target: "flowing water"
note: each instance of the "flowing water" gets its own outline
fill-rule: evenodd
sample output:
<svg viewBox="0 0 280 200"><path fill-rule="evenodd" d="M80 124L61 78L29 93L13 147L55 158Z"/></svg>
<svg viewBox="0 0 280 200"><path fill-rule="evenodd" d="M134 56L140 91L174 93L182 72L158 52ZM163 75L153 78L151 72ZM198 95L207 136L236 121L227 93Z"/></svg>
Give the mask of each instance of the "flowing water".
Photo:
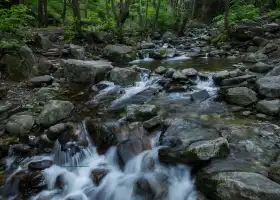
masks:
<svg viewBox="0 0 280 200"><path fill-rule="evenodd" d="M61 151L61 145L57 142L53 148L51 155L28 158L21 163L14 173L27 169L28 163L40 160L52 160L54 164L49 168L43 170L43 175L48 188L36 195L32 196L31 200L151 200L196 200L196 195L194 185L190 173L190 167L183 165L169 166L161 164L158 160L157 156L157 152L160 147L156 145L160 131L150 138L152 149L143 152L132 159L123 166L118 163L117 147L111 147L105 155L99 155L89 137L85 125L81 122L80 134L83 134L88 141L89 146L74 154L71 153L72 149L69 147L68 151ZM203 89L207 90L212 98L208 100L188 107L188 93L166 93L160 96L154 97L151 94L158 88L157 81L160 79L155 75L150 77L144 73L141 80L130 87L122 88L120 86L112 85L103 90L91 100L89 102L100 102L109 94L113 94L117 91L124 90L122 94L115 97L107 106L108 110L114 109L124 105L135 103L149 102L163 108L171 117L175 117L193 113L211 113L211 108L215 107L213 113L224 112L225 108L220 104L216 105L213 99L215 97L217 89L214 85L210 73L208 81L196 79L197 84L193 89L198 91ZM140 67L148 68L152 70L161 65L180 69L185 68L192 67L200 71L206 71L213 72L227 68L231 65L225 61L217 60L210 60L206 57L198 60L191 60L187 57L181 57L160 62L151 60L147 58L141 61L136 61ZM93 182L94 173L106 175L99 184ZM8 166L14 160L11 156L7 161ZM118 122L125 121L125 118L120 118L115 120Z"/></svg>

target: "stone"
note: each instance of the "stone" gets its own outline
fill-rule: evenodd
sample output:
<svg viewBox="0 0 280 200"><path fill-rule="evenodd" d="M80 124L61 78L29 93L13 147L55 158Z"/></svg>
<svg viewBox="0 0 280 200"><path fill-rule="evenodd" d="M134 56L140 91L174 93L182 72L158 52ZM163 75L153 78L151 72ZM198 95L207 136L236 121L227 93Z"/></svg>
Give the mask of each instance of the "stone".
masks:
<svg viewBox="0 0 280 200"><path fill-rule="evenodd" d="M270 116L275 116L279 114L280 112L280 100L278 99L276 100L263 100L258 102L256 106L257 110L262 113L266 114Z"/></svg>
<svg viewBox="0 0 280 200"><path fill-rule="evenodd" d="M238 76L233 78L230 78L222 80L221 84L222 86L226 86L237 85L243 83L243 82L248 80L251 79L255 78L257 76L251 75L246 75L242 76Z"/></svg>
<svg viewBox="0 0 280 200"><path fill-rule="evenodd" d="M169 42L176 39L177 38L173 33L169 32L165 32L162 37L162 39L163 41L168 43Z"/></svg>
<svg viewBox="0 0 280 200"><path fill-rule="evenodd" d="M267 119L267 116L266 115L261 113L257 113L256 116L257 118L262 119Z"/></svg>
<svg viewBox="0 0 280 200"><path fill-rule="evenodd" d="M251 63L264 62L268 60L268 58L265 54L261 53L251 53L246 56L245 57L243 61L243 62L247 63Z"/></svg>
<svg viewBox="0 0 280 200"><path fill-rule="evenodd" d="M209 160L215 158L221 158L225 157L230 153L228 141L224 138L221 137L213 140L209 140L199 141L191 144L188 148L186 153L188 153L196 157L201 160Z"/></svg>
<svg viewBox="0 0 280 200"><path fill-rule="evenodd" d="M157 109L155 105L144 104L142 105L132 104L126 107L126 116L128 120L145 120L149 119L157 114Z"/></svg>
<svg viewBox="0 0 280 200"><path fill-rule="evenodd" d="M264 28L256 24L252 25L251 24L249 25L239 25L236 27L235 28L232 34L235 39L242 41L246 41L252 39L257 36L262 36L262 35L264 32Z"/></svg>
<svg viewBox="0 0 280 200"><path fill-rule="evenodd" d="M71 43L69 48L71 56L75 59L80 60L84 60L85 58L85 48L77 45L72 44Z"/></svg>
<svg viewBox="0 0 280 200"><path fill-rule="evenodd" d="M99 89L97 90L102 90L106 88L111 87L115 85L113 82L107 81L102 81L98 82L95 86Z"/></svg>
<svg viewBox="0 0 280 200"><path fill-rule="evenodd" d="M52 166L53 162L50 160L44 160L40 161L30 162L28 165L28 169L31 170L43 170Z"/></svg>
<svg viewBox="0 0 280 200"><path fill-rule="evenodd" d="M14 115L12 116L11 116L5 126L6 130L10 133L16 135L22 136L29 133L33 126L35 121L34 120L33 116L29 115Z"/></svg>
<svg viewBox="0 0 280 200"><path fill-rule="evenodd" d="M191 99L196 102L198 101L200 101L198 102L203 101L207 99L211 97L210 96L208 92L206 91L208 90L200 90L202 91L195 92L191 94Z"/></svg>
<svg viewBox="0 0 280 200"><path fill-rule="evenodd" d="M109 170L100 168L101 169L95 169L91 171L91 176L92 180L95 185L99 185L104 177L109 173Z"/></svg>
<svg viewBox="0 0 280 200"><path fill-rule="evenodd" d="M214 82L216 85L220 85L222 81L223 80L230 77L230 73L227 71L222 71L215 73L212 77Z"/></svg>
<svg viewBox="0 0 280 200"><path fill-rule="evenodd" d="M160 66L155 69L155 73L160 74L161 75L166 73L168 69L162 66Z"/></svg>
<svg viewBox="0 0 280 200"><path fill-rule="evenodd" d="M121 68L115 67L117 68L112 69L109 76L109 80L115 83L115 84L122 85L131 85L140 80L141 78L140 73L136 72L136 71L129 68Z"/></svg>
<svg viewBox="0 0 280 200"><path fill-rule="evenodd" d="M173 78L172 77L176 70L172 68L168 68L165 74L165 77L169 78Z"/></svg>
<svg viewBox="0 0 280 200"><path fill-rule="evenodd" d="M253 72L260 73L265 73L269 71L272 67L271 66L267 64L262 62L259 62L254 65L249 67L249 70Z"/></svg>
<svg viewBox="0 0 280 200"><path fill-rule="evenodd" d="M279 76L280 74L280 65L279 65L275 67L270 71L265 75L267 76Z"/></svg>
<svg viewBox="0 0 280 200"><path fill-rule="evenodd" d="M67 60L62 60L62 64L64 69L64 75L67 79L69 82L87 84L92 84L96 83L105 79L105 74L113 68L110 62L104 61L105 60L91 61L85 61L79 60L69 59Z"/></svg>
<svg viewBox="0 0 280 200"><path fill-rule="evenodd" d="M276 98L280 97L280 76L266 76L262 78L261 78L256 81L257 88L259 93L265 97Z"/></svg>
<svg viewBox="0 0 280 200"><path fill-rule="evenodd" d="M256 173L248 172L222 172L217 174L205 175L198 175L197 180L197 184L200 191L201 191L212 199L216 199L223 200L221 199L234 200L238 199L241 200L261 200L265 199L276 200L280 198L280 185L261 175Z"/></svg>
<svg viewBox="0 0 280 200"><path fill-rule="evenodd" d="M155 48L155 44L150 42L142 42L140 46L140 49L151 49Z"/></svg>
<svg viewBox="0 0 280 200"><path fill-rule="evenodd" d="M115 44L117 45L107 45L104 49L104 54L103 52L104 57L110 60L110 61L117 62L126 62L131 61L136 59L136 51L133 47L119 44Z"/></svg>
<svg viewBox="0 0 280 200"><path fill-rule="evenodd" d="M265 31L268 32L274 33L280 30L280 28L279 24L275 23L271 23L263 25Z"/></svg>
<svg viewBox="0 0 280 200"><path fill-rule="evenodd" d="M18 49L16 57L15 55L13 55L5 54L2 59L2 63L6 65L7 67L8 74L11 79L16 80L16 81L25 79L30 77L36 75L38 71L38 67L36 59L31 49L27 46L23 46Z"/></svg>
<svg viewBox="0 0 280 200"><path fill-rule="evenodd" d="M173 74L172 77L173 79L178 80L186 80L187 78L185 74L181 71L180 70L176 70Z"/></svg>
<svg viewBox="0 0 280 200"><path fill-rule="evenodd" d="M188 69L183 69L182 72L184 74L188 77L193 77L197 76L198 73L195 69L191 68L186 68Z"/></svg>
<svg viewBox="0 0 280 200"><path fill-rule="evenodd" d="M35 97L37 101L41 101L44 102L50 100L51 100L60 94L60 89L56 87L52 88L48 87L44 87L40 88L36 93L35 91Z"/></svg>
<svg viewBox="0 0 280 200"><path fill-rule="evenodd" d="M69 128L69 126L65 123L60 123L58 124L57 124L48 128L46 132L48 139L49 139L53 141L57 140L63 132L67 131Z"/></svg>
<svg viewBox="0 0 280 200"><path fill-rule="evenodd" d="M55 68L52 63L51 61L46 58L42 56L39 58L38 65L38 73L41 75L45 75L50 74L53 70L54 72L54 68Z"/></svg>
<svg viewBox="0 0 280 200"><path fill-rule="evenodd" d="M53 125L62 120L68 117L74 109L74 105L70 102L69 101L53 100L49 100L45 105L43 109L39 115L36 121L37 121L37 123L43 126L49 126Z"/></svg>
<svg viewBox="0 0 280 200"><path fill-rule="evenodd" d="M29 79L27 84L30 86L35 87L39 87L43 85L44 84L50 85L52 83L53 79L52 77L48 75L43 75L45 76L40 76L34 77L30 79Z"/></svg>
<svg viewBox="0 0 280 200"><path fill-rule="evenodd" d="M35 37L35 41L38 47L44 50L45 51L49 51L47 50L52 48L52 44L50 40L46 37L41 34L37 34Z"/></svg>
<svg viewBox="0 0 280 200"><path fill-rule="evenodd" d="M257 37L254 37L252 41L253 41L253 43L257 46L265 46L267 44L267 40L261 37L255 36Z"/></svg>
<svg viewBox="0 0 280 200"><path fill-rule="evenodd" d="M153 128L161 124L161 118L160 116L156 116L148 120L143 123L143 127L148 130Z"/></svg>
<svg viewBox="0 0 280 200"><path fill-rule="evenodd" d="M247 116L246 117L251 115L253 113L250 111L243 111L242 114L243 116Z"/></svg>
<svg viewBox="0 0 280 200"><path fill-rule="evenodd" d="M259 52L263 53L264 54L268 54L278 50L278 46L277 45L272 43L268 43L268 44L263 47L263 48L258 51Z"/></svg>
<svg viewBox="0 0 280 200"><path fill-rule="evenodd" d="M211 75L210 73L199 72L198 75L200 79L201 80L205 81L208 80Z"/></svg>
<svg viewBox="0 0 280 200"><path fill-rule="evenodd" d="M228 102L234 104L241 106L248 106L256 102L257 101L257 97L255 92L252 90L248 88L244 87L238 87L234 88L231 88L226 91L226 97L225 97Z"/></svg>
<svg viewBox="0 0 280 200"><path fill-rule="evenodd" d="M2 98L6 97L8 91L8 87L4 85L0 85L0 99L4 99Z"/></svg>

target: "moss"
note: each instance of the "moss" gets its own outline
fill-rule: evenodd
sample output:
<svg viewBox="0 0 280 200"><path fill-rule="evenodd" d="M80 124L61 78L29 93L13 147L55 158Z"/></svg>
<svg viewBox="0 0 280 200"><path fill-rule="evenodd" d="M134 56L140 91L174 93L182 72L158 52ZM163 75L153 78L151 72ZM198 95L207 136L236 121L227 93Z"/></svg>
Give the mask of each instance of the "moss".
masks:
<svg viewBox="0 0 280 200"><path fill-rule="evenodd" d="M167 49L159 49L159 52L161 56L163 56L167 53L166 50Z"/></svg>

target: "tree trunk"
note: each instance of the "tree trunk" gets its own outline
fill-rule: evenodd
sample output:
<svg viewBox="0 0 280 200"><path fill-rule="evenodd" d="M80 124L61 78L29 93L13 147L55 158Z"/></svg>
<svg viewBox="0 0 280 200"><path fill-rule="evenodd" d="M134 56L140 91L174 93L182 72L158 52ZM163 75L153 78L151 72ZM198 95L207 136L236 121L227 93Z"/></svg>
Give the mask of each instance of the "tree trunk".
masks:
<svg viewBox="0 0 280 200"><path fill-rule="evenodd" d="M146 4L145 17L145 26L147 29L148 23L148 12L149 0L146 0Z"/></svg>
<svg viewBox="0 0 280 200"><path fill-rule="evenodd" d="M189 18L187 12L184 17L180 28L178 34L178 36L184 36L184 31Z"/></svg>
<svg viewBox="0 0 280 200"><path fill-rule="evenodd" d="M107 18L110 18L110 14L109 5L109 1L111 0L106 0L106 10Z"/></svg>
<svg viewBox="0 0 280 200"><path fill-rule="evenodd" d="M46 0L44 0L44 27L47 27L48 25L48 8L47 10L48 1Z"/></svg>
<svg viewBox="0 0 280 200"><path fill-rule="evenodd" d="M67 7L67 1L65 0L63 0L63 10L61 18L62 18L63 24L65 22Z"/></svg>
<svg viewBox="0 0 280 200"><path fill-rule="evenodd" d="M223 0L225 1L225 5L224 20L224 26L226 34L228 35L230 34L229 27L229 0Z"/></svg>
<svg viewBox="0 0 280 200"><path fill-rule="evenodd" d="M155 18L152 31L153 33L155 31L156 25L158 18L160 9L161 1L162 0L158 0L158 4L157 5Z"/></svg>
<svg viewBox="0 0 280 200"><path fill-rule="evenodd" d="M139 24L142 29L143 27L143 21L141 9L142 7L142 2L143 1L139 0L139 4L137 9L139 18Z"/></svg>
<svg viewBox="0 0 280 200"><path fill-rule="evenodd" d="M75 21L75 28L77 33L80 34L81 32L81 19L80 12L79 3L78 1L80 0L72 0L72 5L73 13Z"/></svg>
<svg viewBox="0 0 280 200"><path fill-rule="evenodd" d="M42 0L38 0L38 20L37 18L38 22L38 27L42 27L43 23L43 4Z"/></svg>

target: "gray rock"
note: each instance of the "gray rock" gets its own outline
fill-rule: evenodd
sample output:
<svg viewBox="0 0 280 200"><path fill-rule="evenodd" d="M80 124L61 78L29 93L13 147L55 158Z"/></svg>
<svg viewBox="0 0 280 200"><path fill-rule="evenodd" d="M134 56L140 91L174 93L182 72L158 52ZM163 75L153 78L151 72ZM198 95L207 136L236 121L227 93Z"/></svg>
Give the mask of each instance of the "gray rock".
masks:
<svg viewBox="0 0 280 200"><path fill-rule="evenodd" d="M215 73L212 78L213 78L214 83L218 85L220 85L222 81L223 80L230 77L230 73L227 71L222 71Z"/></svg>
<svg viewBox="0 0 280 200"><path fill-rule="evenodd" d="M162 40L165 42L169 42L176 39L177 38L173 33L169 32L165 32L162 37Z"/></svg>
<svg viewBox="0 0 280 200"><path fill-rule="evenodd" d="M222 87L223 86L237 85L243 82L256 77L257 76L251 75L243 75L245 76L240 76L232 78L224 79L221 83Z"/></svg>
<svg viewBox="0 0 280 200"><path fill-rule="evenodd" d="M37 123L44 126L50 126L68 117L73 110L74 109L74 105L71 102L67 101L55 100L51 100L46 103L42 111L38 117L37 119Z"/></svg>
<svg viewBox="0 0 280 200"><path fill-rule="evenodd" d="M237 27L236 27L232 35L234 35L232 36L238 40L243 41L244 41L252 39L257 36L261 36L264 32L264 28L260 26L252 25L254 26L248 25L241 25Z"/></svg>
<svg viewBox="0 0 280 200"><path fill-rule="evenodd" d="M8 87L4 85L0 85L0 99L4 98L7 94L8 88Z"/></svg>
<svg viewBox="0 0 280 200"><path fill-rule="evenodd" d="M181 71L180 70L176 70L173 74L172 77L173 79L178 80L183 80L187 79L186 75Z"/></svg>
<svg viewBox="0 0 280 200"><path fill-rule="evenodd" d="M126 107L127 119L132 120L145 120L149 119L157 114L157 110L156 106L147 104L140 105L134 104L133 104Z"/></svg>
<svg viewBox="0 0 280 200"><path fill-rule="evenodd" d="M261 53L252 53L248 54L244 59L243 62L248 63L252 63L263 62L268 60L268 58L265 54Z"/></svg>
<svg viewBox="0 0 280 200"><path fill-rule="evenodd" d="M276 32L280 30L280 28L279 24L275 23L271 23L263 25L264 28L266 32L272 32L272 33Z"/></svg>
<svg viewBox="0 0 280 200"><path fill-rule="evenodd" d="M195 92L191 94L191 98L192 100L197 102L198 101L203 101L209 98L210 97L209 93L205 90L200 90L202 91Z"/></svg>
<svg viewBox="0 0 280 200"><path fill-rule="evenodd" d="M135 83L135 82L140 80L141 79L140 74L141 73L137 72L136 71L129 68L121 68L115 67L117 68L112 69L109 76L110 81L111 81L119 85L131 85Z"/></svg>
<svg viewBox="0 0 280 200"><path fill-rule="evenodd" d="M226 157L229 153L229 146L228 141L224 138L221 137L213 140L211 140L199 141L191 144L188 148L187 153L188 151L190 155L191 154L201 160L209 160L213 158L221 158Z"/></svg>
<svg viewBox="0 0 280 200"><path fill-rule="evenodd" d="M80 60L84 60L85 58L85 48L78 45L70 44L69 51L70 49L71 56L75 59Z"/></svg>
<svg viewBox="0 0 280 200"><path fill-rule="evenodd" d="M267 64L262 62L257 62L259 63L254 64L256 65L250 66L249 70L253 72L260 73L264 73L268 71L272 68L271 66Z"/></svg>
<svg viewBox="0 0 280 200"><path fill-rule="evenodd" d="M267 178L261 175L256 173L246 172L221 172L221 173L210 175L204 175L198 176L197 180L197 184L200 190L201 191L208 196L214 199L218 199L237 200L235 199L244 200L265 200L263 199L272 200L276 200L280 198L280 185L279 185Z"/></svg>
<svg viewBox="0 0 280 200"><path fill-rule="evenodd" d="M110 61L117 62L125 62L135 60L136 56L136 50L132 47L124 45L116 44L118 45L107 45L104 49L104 57L108 58Z"/></svg>
<svg viewBox="0 0 280 200"><path fill-rule="evenodd" d="M38 87L42 86L42 84L46 84L49 85L51 84L53 80L51 76L47 75L43 75L45 76L40 76L34 77L28 80L28 84L29 86Z"/></svg>
<svg viewBox="0 0 280 200"><path fill-rule="evenodd" d="M114 86L114 83L109 81L102 81L98 82L95 86L99 89L97 90L102 90L108 87L113 86Z"/></svg>
<svg viewBox="0 0 280 200"><path fill-rule="evenodd" d="M227 90L226 95L226 100L230 103L242 106L247 106L252 104L256 102L257 100L256 93L252 90L248 88L244 87L237 87L235 88L231 88Z"/></svg>
<svg viewBox="0 0 280 200"><path fill-rule="evenodd" d="M270 71L265 75L267 76L279 76L280 74L280 65L279 65L275 67Z"/></svg>
<svg viewBox="0 0 280 200"><path fill-rule="evenodd" d="M165 77L170 78L172 78L173 75L176 70L172 68L168 68L165 74Z"/></svg>
<svg viewBox="0 0 280 200"><path fill-rule="evenodd" d="M268 115L273 116L278 115L280 112L280 100L276 99L278 100L263 100L258 102L256 106L256 107L258 111Z"/></svg>
<svg viewBox="0 0 280 200"><path fill-rule="evenodd" d="M150 129L155 127L161 124L161 118L160 116L156 116L148 120L143 123L143 127L146 129Z"/></svg>
<svg viewBox="0 0 280 200"><path fill-rule="evenodd" d="M54 68L53 64L46 58L42 56L41 58L40 56L38 63L39 61L38 68L38 72L41 76L42 75L50 74L51 72Z"/></svg>
<svg viewBox="0 0 280 200"><path fill-rule="evenodd" d="M27 46L23 46L19 48L19 51L17 51L17 56L6 54L1 60L7 67L8 74L10 78L18 81L19 80L25 79L30 77L36 75L38 71L38 67L37 62L33 53L31 49Z"/></svg>
<svg viewBox="0 0 280 200"><path fill-rule="evenodd" d="M35 98L37 101L41 101L44 102L50 100L51 100L57 96L59 96L60 92L60 89L56 87L52 88L48 87L43 87L39 89L35 94Z"/></svg>
<svg viewBox="0 0 280 200"><path fill-rule="evenodd" d="M47 138L52 141L54 141L60 137L60 135L68 129L68 125L65 123L60 123L58 124L57 124L53 126L50 127L46 132Z"/></svg>
<svg viewBox="0 0 280 200"><path fill-rule="evenodd" d="M268 43L266 46L259 50L259 52L263 53L264 54L268 54L278 50L278 46L277 45L272 43Z"/></svg>
<svg viewBox="0 0 280 200"><path fill-rule="evenodd" d="M162 66L160 66L155 69L155 73L162 75L160 74L165 74L166 73L168 69Z"/></svg>
<svg viewBox="0 0 280 200"><path fill-rule="evenodd" d="M256 37L253 38L253 43L257 46L265 46L267 44L267 40L261 37L256 36Z"/></svg>
<svg viewBox="0 0 280 200"><path fill-rule="evenodd" d="M10 133L15 135L19 135L22 136L28 133L30 133L29 132L33 126L35 121L34 120L33 116L27 115L15 115L11 116L5 126L6 130Z"/></svg>
<svg viewBox="0 0 280 200"><path fill-rule="evenodd" d="M105 61L101 60L97 61L85 61L79 60L69 59L67 60L62 60L63 65L64 69L64 74L67 79L71 82L76 83L85 83L87 84L92 83L96 83L100 81L104 80L105 76L106 73L113 68L110 62Z"/></svg>
<svg viewBox="0 0 280 200"><path fill-rule="evenodd" d="M195 69L191 68L189 68L182 70L182 73L189 77L195 77L198 73Z"/></svg>
<svg viewBox="0 0 280 200"><path fill-rule="evenodd" d="M52 48L52 44L50 40L46 37L45 37L41 34L37 34L35 38L35 41L39 47L43 49L44 51L48 51L47 50Z"/></svg>
<svg viewBox="0 0 280 200"><path fill-rule="evenodd" d="M211 75L210 73L200 72L199 71L198 75L200 79L201 80L205 81L208 80Z"/></svg>
<svg viewBox="0 0 280 200"><path fill-rule="evenodd" d="M258 79L256 83L258 90L259 93L264 96L274 98L280 97L280 76L265 76L265 77Z"/></svg>
<svg viewBox="0 0 280 200"><path fill-rule="evenodd" d="M155 48L155 44L150 42L142 42L140 46L140 49L151 49Z"/></svg>

